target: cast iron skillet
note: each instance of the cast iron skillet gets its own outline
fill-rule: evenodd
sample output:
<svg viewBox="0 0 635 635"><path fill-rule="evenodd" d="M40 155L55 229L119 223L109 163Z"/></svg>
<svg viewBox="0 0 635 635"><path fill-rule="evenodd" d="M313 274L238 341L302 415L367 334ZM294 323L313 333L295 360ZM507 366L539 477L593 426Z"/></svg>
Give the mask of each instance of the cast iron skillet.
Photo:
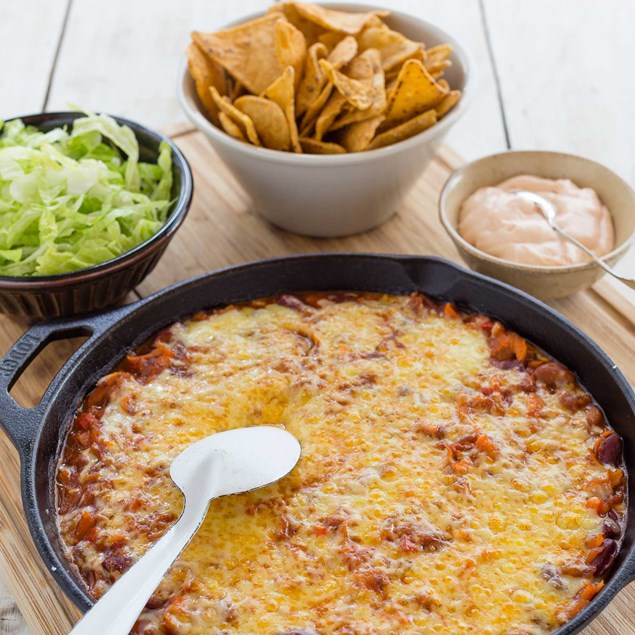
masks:
<svg viewBox="0 0 635 635"><path fill-rule="evenodd" d="M350 290L406 293L418 290L435 298L455 301L460 306L496 317L571 368L601 405L614 429L624 438L626 463L631 475L629 486L629 518L625 539L607 584L586 609L557 631L557 635L570 635L577 633L595 617L622 588L635 579L635 497L633 491L635 479L635 395L622 374L601 349L574 326L544 304L508 286L436 258L349 254L325 254L290 257L241 265L184 282L134 304L103 313L36 325L21 337L0 362L0 422L20 453L23 504L32 536L44 561L61 587L83 611L92 605L82 582L64 558L55 523L54 484L55 467L75 408L94 383L113 368L127 350L137 345L163 327L200 310L284 292L331 290ZM21 409L7 392L23 371L49 341L79 335L91 336L56 375L36 408Z"/></svg>

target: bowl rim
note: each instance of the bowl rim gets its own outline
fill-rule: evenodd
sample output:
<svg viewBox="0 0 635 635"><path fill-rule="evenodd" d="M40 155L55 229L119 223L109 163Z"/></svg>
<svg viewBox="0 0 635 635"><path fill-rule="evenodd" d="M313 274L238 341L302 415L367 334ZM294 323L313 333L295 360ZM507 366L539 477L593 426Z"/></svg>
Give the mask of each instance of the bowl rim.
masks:
<svg viewBox="0 0 635 635"><path fill-rule="evenodd" d="M382 160L443 135L464 113L472 101L476 88L476 77L471 54L452 36L432 23L404 12L388 9L391 16L412 23L430 31L437 37L450 44L453 48L452 54L463 71L464 83L460 100L443 119L428 129L409 138L382 148L342 154L319 155L277 150L253 146L235 139L209 121L200 108L196 97L188 95L187 87L193 87L193 81L189 74L187 60L184 55L178 79L177 90L180 104L190 121L201 131L216 141L246 155L264 158L275 162L297 166L341 166ZM362 12L387 9L371 4L354 4L343 2L319 2L320 5L337 10ZM246 15L222 25L218 30L223 30L263 16L267 11L257 11Z"/></svg>
<svg viewBox="0 0 635 635"><path fill-rule="evenodd" d="M18 290L39 288L45 290L50 287L56 288L66 286L74 282L83 283L106 274L110 274L126 268L144 259L149 251L154 251L170 239L183 221L190 207L193 195L193 177L188 161L173 141L163 134L133 120L114 115L110 115L117 123L130 127L137 138L140 132L160 142L165 141L171 148L173 162L172 166L173 172L178 171L181 175L181 182L177 197L172 204L172 210L163 226L154 234L145 241L115 258L75 271L43 276L12 276L0 275L0 288ZM20 119L27 125L38 127L52 119L68 120L57 125L68 125L85 114L79 111L54 111L12 117L4 120L4 123Z"/></svg>
<svg viewBox="0 0 635 635"><path fill-rule="evenodd" d="M487 155L466 163L453 171L444 184L439 196L438 205L439 218L444 228L456 245L469 253L474 257L492 264L523 272L540 274L545 273L571 273L594 269L600 266L592 261L583 263L560 265L536 265L511 261L492 255L477 248L462 237L458 230L448 217L446 203L448 196L465 173L476 165L514 155L524 157L539 155L562 158L571 158L581 161L610 174L629 192L635 202L635 190L618 174L606 166L589 158L574 154L557 151L541 150L508 150L506 151ZM614 257L622 256L635 242L635 228L625 241L600 258L605 261ZM570 178L564 174L561 178ZM612 219L614 214L610 211Z"/></svg>

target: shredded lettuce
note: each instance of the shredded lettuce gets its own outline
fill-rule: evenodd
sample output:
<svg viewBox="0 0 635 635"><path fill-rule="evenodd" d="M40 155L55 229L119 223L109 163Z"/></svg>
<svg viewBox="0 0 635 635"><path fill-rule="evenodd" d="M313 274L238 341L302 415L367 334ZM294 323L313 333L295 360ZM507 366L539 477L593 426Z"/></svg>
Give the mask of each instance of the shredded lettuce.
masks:
<svg viewBox="0 0 635 635"><path fill-rule="evenodd" d="M0 123L0 276L39 276L60 274L92 266L119 256L147 240L165 224L171 202L172 178L171 150L168 144L161 143L156 164L139 162L139 145L132 130L106 115L89 114L74 121L72 130L57 128L45 133L18 120Z"/></svg>

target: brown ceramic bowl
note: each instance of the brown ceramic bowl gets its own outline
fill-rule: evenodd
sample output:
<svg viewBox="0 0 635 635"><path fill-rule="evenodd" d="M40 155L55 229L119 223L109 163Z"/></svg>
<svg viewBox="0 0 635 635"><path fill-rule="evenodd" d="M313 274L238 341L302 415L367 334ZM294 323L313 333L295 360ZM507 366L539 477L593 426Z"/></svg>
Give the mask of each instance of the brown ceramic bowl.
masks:
<svg viewBox="0 0 635 635"><path fill-rule="evenodd" d="M173 174L174 182L172 194L173 200L165 225L148 240L118 257L100 264L73 272L58 275L31 277L0 276L0 313L32 321L96 311L117 303L152 271L189 209L193 193L193 184L191 171L187 161L175 144L163 135L126 119L114 117L117 122L129 126L135 134L140 147L140 160L148 162L156 161L160 144L163 140L170 145L172 152ZM70 124L83 114L75 112L57 112L18 117L26 124L45 130Z"/></svg>

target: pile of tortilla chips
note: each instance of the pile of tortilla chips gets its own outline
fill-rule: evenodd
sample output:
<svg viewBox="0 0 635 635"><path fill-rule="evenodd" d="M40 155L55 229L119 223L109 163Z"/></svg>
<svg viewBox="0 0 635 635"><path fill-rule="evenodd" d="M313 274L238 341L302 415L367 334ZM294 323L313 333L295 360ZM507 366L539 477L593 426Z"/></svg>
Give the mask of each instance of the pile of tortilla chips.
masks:
<svg viewBox="0 0 635 635"><path fill-rule="evenodd" d="M434 125L459 101L461 92L451 89L442 76L450 63L451 46L443 44L430 49L389 28L382 20L389 12L350 13L338 11L313 4L289 2L275 5L262 17L216 33L193 32L188 52L189 68L201 102L210 120L232 137L253 145L277 150L316 154L335 154L380 148L408 138Z"/></svg>

